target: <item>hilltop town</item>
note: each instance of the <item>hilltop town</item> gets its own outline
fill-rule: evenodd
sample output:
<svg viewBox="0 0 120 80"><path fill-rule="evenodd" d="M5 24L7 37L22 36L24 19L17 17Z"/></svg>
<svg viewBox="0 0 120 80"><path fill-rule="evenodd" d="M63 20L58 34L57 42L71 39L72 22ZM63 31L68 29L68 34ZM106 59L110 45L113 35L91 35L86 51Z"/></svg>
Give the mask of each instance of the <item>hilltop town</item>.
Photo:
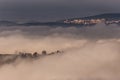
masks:
<svg viewBox="0 0 120 80"><path fill-rule="evenodd" d="M120 24L120 20L107 20L103 18L104 19L79 19L69 20L65 20L64 23L67 24L74 24L87 25L92 25L100 23L104 23L108 25L111 24Z"/></svg>
<svg viewBox="0 0 120 80"><path fill-rule="evenodd" d="M104 23L108 25L111 24L120 24L120 14L102 14L100 15L91 16L80 18L76 18L63 20L60 22L62 22L66 24L72 24L85 25L92 25L100 23Z"/></svg>

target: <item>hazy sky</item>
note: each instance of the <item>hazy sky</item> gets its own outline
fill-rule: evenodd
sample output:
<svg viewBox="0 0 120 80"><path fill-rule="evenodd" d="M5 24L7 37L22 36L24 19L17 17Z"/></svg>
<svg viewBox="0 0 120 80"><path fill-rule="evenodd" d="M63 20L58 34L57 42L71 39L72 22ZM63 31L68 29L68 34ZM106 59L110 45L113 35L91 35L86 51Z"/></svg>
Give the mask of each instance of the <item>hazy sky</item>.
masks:
<svg viewBox="0 0 120 80"><path fill-rule="evenodd" d="M33 20L48 21L52 21L56 20L63 19L71 17L79 17L84 16L97 14L104 13L111 13L120 12L120 0L0 0L0 20L2 19L23 20Z"/></svg>

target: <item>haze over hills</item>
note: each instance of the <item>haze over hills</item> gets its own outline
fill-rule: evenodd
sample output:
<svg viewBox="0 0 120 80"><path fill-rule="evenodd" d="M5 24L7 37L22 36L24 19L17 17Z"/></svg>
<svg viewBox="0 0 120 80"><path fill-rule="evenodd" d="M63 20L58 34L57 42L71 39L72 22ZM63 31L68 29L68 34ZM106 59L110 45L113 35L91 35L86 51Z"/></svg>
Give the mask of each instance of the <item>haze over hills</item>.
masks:
<svg viewBox="0 0 120 80"><path fill-rule="evenodd" d="M103 17L97 17L95 16L100 16L102 15L91 16L79 18L74 18L62 20L54 22L48 22L44 23L35 21L31 22L23 22L1 21L0 32L0 80L54 80L120 80L120 28L117 24L119 24L119 19L118 15L113 17L104 17L109 15L107 14ZM116 25L108 25L110 24L114 24ZM71 25L75 25L76 26L71 26ZM89 27L84 27L84 26L88 26ZM102 24L105 23L106 25ZM96 25L94 26L91 25Z"/></svg>
<svg viewBox="0 0 120 80"><path fill-rule="evenodd" d="M63 26L68 26L72 25L79 26L88 26L92 25L92 26L97 24L100 23L104 23L108 25L111 24L116 24L120 25L120 13L106 13L108 14L103 14L91 16L84 17L78 18L73 18L62 20L57 21L53 22L38 22L40 21L32 22L25 22L19 23L21 22L6 21L0 21L0 26L6 26L4 25L9 26L37 26L41 25L54 26L60 26L58 25Z"/></svg>

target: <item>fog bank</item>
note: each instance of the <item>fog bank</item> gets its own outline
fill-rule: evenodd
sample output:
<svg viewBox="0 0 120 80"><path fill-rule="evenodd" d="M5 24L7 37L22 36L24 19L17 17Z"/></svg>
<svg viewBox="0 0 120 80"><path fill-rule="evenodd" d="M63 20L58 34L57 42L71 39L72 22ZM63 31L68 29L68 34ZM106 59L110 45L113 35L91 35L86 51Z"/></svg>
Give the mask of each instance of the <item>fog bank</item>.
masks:
<svg viewBox="0 0 120 80"><path fill-rule="evenodd" d="M119 61L120 61L120 31L120 27L116 25L104 26L106 25L101 24L91 27L71 27L58 27L54 28L46 26L37 26L39 27L32 26L28 28L29 27L22 27L24 26L18 27L17 26L11 27L0 27L0 44L1 48L0 49L0 53L6 54L11 54L17 51L30 52L41 52L42 50L46 50L49 52L57 50L61 50L64 51L64 54L60 55L47 56L31 62L31 61L26 62L22 61L18 64L7 64L1 67L0 70L0 79L3 80L119 80L120 78L120 68L119 70L120 65Z"/></svg>

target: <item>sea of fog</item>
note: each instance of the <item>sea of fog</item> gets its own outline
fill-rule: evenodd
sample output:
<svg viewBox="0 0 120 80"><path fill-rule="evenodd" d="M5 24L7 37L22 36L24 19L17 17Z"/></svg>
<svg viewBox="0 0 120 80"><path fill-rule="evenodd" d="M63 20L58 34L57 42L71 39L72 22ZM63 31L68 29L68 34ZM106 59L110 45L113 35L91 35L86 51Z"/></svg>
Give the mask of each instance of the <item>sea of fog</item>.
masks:
<svg viewBox="0 0 120 80"><path fill-rule="evenodd" d="M0 54L12 54L20 51L33 53L34 52L42 52L40 51L45 50L48 52L57 51L55 50L60 50L64 52L62 55L54 55L47 57L47 56L31 62L32 61L28 61L26 62L22 61L16 64L7 64L3 66L0 67L0 80L120 80L120 26L114 25L109 25L99 24L95 26L77 27L73 26L65 27L58 26L54 27L50 26L0 26Z"/></svg>

